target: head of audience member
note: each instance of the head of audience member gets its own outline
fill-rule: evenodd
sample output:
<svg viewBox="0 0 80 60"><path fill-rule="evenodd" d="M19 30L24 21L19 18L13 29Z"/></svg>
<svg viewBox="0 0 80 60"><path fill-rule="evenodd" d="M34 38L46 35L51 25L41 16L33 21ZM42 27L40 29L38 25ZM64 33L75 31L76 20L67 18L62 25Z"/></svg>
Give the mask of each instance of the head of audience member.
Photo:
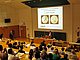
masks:
<svg viewBox="0 0 80 60"><path fill-rule="evenodd" d="M41 44L39 47L40 52L41 51L43 50L43 49Z"/></svg>
<svg viewBox="0 0 80 60"><path fill-rule="evenodd" d="M24 42L21 42L21 45L24 45Z"/></svg>
<svg viewBox="0 0 80 60"><path fill-rule="evenodd" d="M19 48L19 51L17 52L24 53L26 52L23 50L23 46L22 44Z"/></svg>
<svg viewBox="0 0 80 60"><path fill-rule="evenodd" d="M73 48L71 51L72 54L76 54L75 50Z"/></svg>
<svg viewBox="0 0 80 60"><path fill-rule="evenodd" d="M19 48L21 44L22 43L18 42L17 46L18 50Z"/></svg>
<svg viewBox="0 0 80 60"><path fill-rule="evenodd" d="M45 46L42 48L46 51L47 51L47 47Z"/></svg>
<svg viewBox="0 0 80 60"><path fill-rule="evenodd" d="M57 49L55 49L53 53L55 54L59 54Z"/></svg>
<svg viewBox="0 0 80 60"><path fill-rule="evenodd" d="M9 48L12 48L12 44L10 42L8 45Z"/></svg>
<svg viewBox="0 0 80 60"><path fill-rule="evenodd" d="M17 42L14 42L13 45L17 45Z"/></svg>
<svg viewBox="0 0 80 60"><path fill-rule="evenodd" d="M0 46L0 51L4 50L3 49L3 46L1 44Z"/></svg>
<svg viewBox="0 0 80 60"><path fill-rule="evenodd" d="M69 60L68 57L67 53L66 55L65 53L64 58L67 60Z"/></svg>
<svg viewBox="0 0 80 60"><path fill-rule="evenodd" d="M49 42L47 47L50 48L52 45L51 41L50 44Z"/></svg>
<svg viewBox="0 0 80 60"><path fill-rule="evenodd" d="M60 58L65 58L65 53L63 52L61 53L60 54Z"/></svg>
<svg viewBox="0 0 80 60"><path fill-rule="evenodd" d="M29 54L32 54L33 53L33 49L30 49Z"/></svg>
<svg viewBox="0 0 80 60"><path fill-rule="evenodd" d="M53 56L52 53L49 53L48 55L48 59L51 60L53 60Z"/></svg>
<svg viewBox="0 0 80 60"><path fill-rule="evenodd" d="M55 51L54 50L54 47L51 47L51 52Z"/></svg>
<svg viewBox="0 0 80 60"><path fill-rule="evenodd" d="M58 55L59 53L59 52L57 48L55 49L56 51Z"/></svg>
<svg viewBox="0 0 80 60"><path fill-rule="evenodd" d="M35 46L34 43L34 41L32 39L30 46Z"/></svg>
<svg viewBox="0 0 80 60"><path fill-rule="evenodd" d="M37 46L35 49L35 51L38 51L39 50Z"/></svg>
<svg viewBox="0 0 80 60"><path fill-rule="evenodd" d="M8 44L9 44L9 40L5 43Z"/></svg>
<svg viewBox="0 0 80 60"><path fill-rule="evenodd" d="M15 49L18 49L17 42L14 42L12 47Z"/></svg>
<svg viewBox="0 0 80 60"><path fill-rule="evenodd" d="M63 51L66 49L63 47L60 49Z"/></svg>
<svg viewBox="0 0 80 60"><path fill-rule="evenodd" d="M20 45L20 42L18 42L18 45Z"/></svg>

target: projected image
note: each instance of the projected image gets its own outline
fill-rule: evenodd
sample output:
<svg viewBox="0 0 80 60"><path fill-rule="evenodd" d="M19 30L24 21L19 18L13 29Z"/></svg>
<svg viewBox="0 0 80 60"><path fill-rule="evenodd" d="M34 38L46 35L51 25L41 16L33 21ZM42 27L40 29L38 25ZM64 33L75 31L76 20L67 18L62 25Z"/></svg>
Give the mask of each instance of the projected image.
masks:
<svg viewBox="0 0 80 60"><path fill-rule="evenodd" d="M38 8L38 28L41 29L58 29L62 30L63 28L63 6L56 6L54 7L50 7Z"/></svg>
<svg viewBox="0 0 80 60"><path fill-rule="evenodd" d="M41 23L44 24L49 24L49 16L47 15L42 15L41 18Z"/></svg>
<svg viewBox="0 0 80 60"><path fill-rule="evenodd" d="M58 24L59 23L59 19L58 15L50 15L50 24Z"/></svg>

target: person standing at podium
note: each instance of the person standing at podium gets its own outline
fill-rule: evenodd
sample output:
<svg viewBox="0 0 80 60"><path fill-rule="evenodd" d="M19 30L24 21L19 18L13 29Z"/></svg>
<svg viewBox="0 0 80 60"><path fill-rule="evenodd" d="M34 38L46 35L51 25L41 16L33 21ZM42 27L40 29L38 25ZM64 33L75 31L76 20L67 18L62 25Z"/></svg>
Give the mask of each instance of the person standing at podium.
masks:
<svg viewBox="0 0 80 60"><path fill-rule="evenodd" d="M51 30L49 33L49 37L51 40Z"/></svg>
<svg viewBox="0 0 80 60"><path fill-rule="evenodd" d="M13 40L14 40L14 30L11 30L9 36L10 39Z"/></svg>

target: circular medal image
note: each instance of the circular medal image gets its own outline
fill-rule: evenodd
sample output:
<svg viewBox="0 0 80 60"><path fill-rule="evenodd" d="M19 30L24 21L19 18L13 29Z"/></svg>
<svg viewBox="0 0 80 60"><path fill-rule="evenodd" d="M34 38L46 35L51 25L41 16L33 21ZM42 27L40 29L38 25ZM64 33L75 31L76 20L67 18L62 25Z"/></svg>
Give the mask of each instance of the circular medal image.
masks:
<svg viewBox="0 0 80 60"><path fill-rule="evenodd" d="M48 22L48 16L45 15L41 17L43 18L40 20L42 20L42 24L47 24Z"/></svg>
<svg viewBox="0 0 80 60"><path fill-rule="evenodd" d="M50 21L51 23L52 24L58 24L58 15L54 15L52 16L51 17Z"/></svg>

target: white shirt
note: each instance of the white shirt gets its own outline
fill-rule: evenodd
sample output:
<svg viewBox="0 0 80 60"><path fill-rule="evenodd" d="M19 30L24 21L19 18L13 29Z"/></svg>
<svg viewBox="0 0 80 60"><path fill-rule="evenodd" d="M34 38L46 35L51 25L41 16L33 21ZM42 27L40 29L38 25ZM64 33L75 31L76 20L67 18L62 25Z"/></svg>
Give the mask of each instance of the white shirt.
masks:
<svg viewBox="0 0 80 60"><path fill-rule="evenodd" d="M9 54L8 55L8 60L13 60L14 56L15 55Z"/></svg>

